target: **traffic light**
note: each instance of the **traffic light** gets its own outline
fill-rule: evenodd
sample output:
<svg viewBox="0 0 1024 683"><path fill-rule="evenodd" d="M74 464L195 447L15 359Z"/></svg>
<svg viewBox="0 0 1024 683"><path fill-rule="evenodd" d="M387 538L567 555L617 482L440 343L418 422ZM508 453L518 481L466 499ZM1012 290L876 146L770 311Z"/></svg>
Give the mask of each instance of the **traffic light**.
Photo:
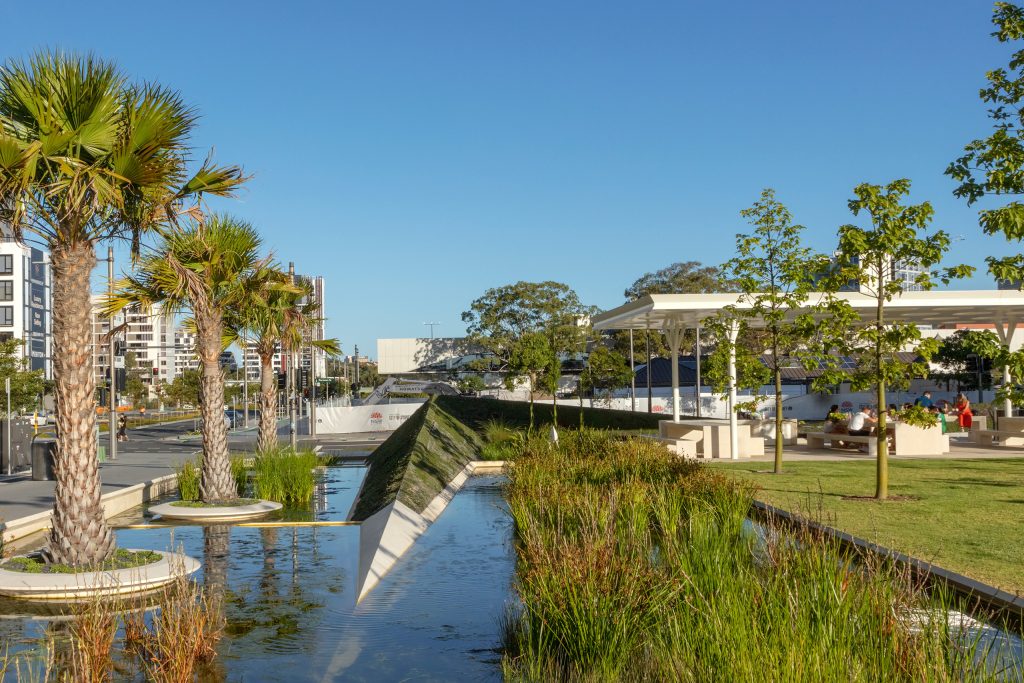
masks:
<svg viewBox="0 0 1024 683"><path fill-rule="evenodd" d="M285 390L287 387L287 373L279 372L277 375L277 386L279 390Z"/></svg>

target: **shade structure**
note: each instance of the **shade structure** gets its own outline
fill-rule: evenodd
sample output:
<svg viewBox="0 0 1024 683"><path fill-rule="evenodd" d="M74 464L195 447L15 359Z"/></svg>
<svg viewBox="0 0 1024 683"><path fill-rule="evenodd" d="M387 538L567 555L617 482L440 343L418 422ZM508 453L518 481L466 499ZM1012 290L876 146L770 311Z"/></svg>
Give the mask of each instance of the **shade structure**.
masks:
<svg viewBox="0 0 1024 683"><path fill-rule="evenodd" d="M904 292L885 303L886 319L892 322L907 322L931 326L955 324L980 325L993 325L1002 343L1010 347L1018 324L1024 321L1024 292L1013 290L936 290L928 291ZM756 296L733 293L710 293L706 294L652 294L593 317L594 328L598 330L649 329L667 332L674 358L678 355L678 341L680 329L696 329L728 308L740 311L751 308ZM844 300L868 323L874 315L877 303L874 297L855 291L836 293L834 297ZM732 457L737 458L735 405L736 401L735 362L730 362L730 412ZM825 301L825 294L813 292L808 295L804 312ZM763 325L763 320L753 317L744 319L747 324L756 327ZM1004 405L1004 414L1010 415L1013 407L1007 399ZM1003 381L1010 382L1009 368L1003 368ZM678 385L673 386L673 397L678 396ZM678 422L679 416L676 408L673 418ZM729 330L731 336L735 335L735 326Z"/></svg>

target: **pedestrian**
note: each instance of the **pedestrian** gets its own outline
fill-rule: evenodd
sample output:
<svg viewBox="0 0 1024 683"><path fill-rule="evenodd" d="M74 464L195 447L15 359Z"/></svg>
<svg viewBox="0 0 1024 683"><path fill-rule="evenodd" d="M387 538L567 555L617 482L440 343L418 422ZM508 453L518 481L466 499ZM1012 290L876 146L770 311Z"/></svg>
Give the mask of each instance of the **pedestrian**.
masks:
<svg viewBox="0 0 1024 683"><path fill-rule="evenodd" d="M128 441L128 438L126 430L127 428L127 418L124 414L120 415L118 420L117 441L122 442Z"/></svg>
<svg viewBox="0 0 1024 683"><path fill-rule="evenodd" d="M925 390L922 395L915 400L914 404L923 407L921 408L927 409L931 408L933 404L931 390Z"/></svg>

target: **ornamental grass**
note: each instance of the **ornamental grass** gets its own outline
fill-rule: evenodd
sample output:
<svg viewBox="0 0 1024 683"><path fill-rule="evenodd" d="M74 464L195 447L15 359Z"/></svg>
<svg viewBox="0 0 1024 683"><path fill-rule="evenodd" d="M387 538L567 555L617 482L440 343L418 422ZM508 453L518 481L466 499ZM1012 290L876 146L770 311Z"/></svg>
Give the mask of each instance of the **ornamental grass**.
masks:
<svg viewBox="0 0 1024 683"><path fill-rule="evenodd" d="M675 456L650 438L623 439L605 431L563 431L558 445L541 438L524 439L509 474L507 499L515 523L519 605L504 620L504 672L507 680L538 681L784 680L789 681L957 681L997 679L996 673L982 667L981 639L959 629L946 615L957 606L949 596L929 596L911 576L873 558L847 555L832 541L815 534L750 523L753 490L746 484Z"/></svg>

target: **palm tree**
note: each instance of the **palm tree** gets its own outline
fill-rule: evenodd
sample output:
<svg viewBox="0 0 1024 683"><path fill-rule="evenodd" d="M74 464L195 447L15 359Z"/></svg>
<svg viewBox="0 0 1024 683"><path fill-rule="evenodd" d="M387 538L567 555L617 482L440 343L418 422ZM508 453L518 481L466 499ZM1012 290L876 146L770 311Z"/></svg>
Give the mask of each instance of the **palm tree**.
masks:
<svg viewBox="0 0 1024 683"><path fill-rule="evenodd" d="M130 84L113 64L88 56L42 51L25 62L9 62L0 68L0 220L7 222L17 239L31 232L49 248L52 268L52 350L57 432L55 461L56 481L53 520L45 555L51 561L74 565L92 564L107 558L114 550L114 540L101 508L95 424L90 278L96 262L95 249L98 241L129 238L136 250L142 233L195 208L183 206L186 200L204 193L228 196L245 180L237 167L216 168L207 161L195 176L188 177L189 138L197 116L174 91L151 84Z"/></svg>
<svg viewBox="0 0 1024 683"><path fill-rule="evenodd" d="M193 221L181 229L164 232L159 247L141 259L136 274L120 281L108 307L112 311L136 304L147 310L157 302L171 312L189 311L197 333L196 352L200 362L202 432L203 454L200 492L203 503L218 503L237 498L234 480L231 472L224 415L224 375L218 359L230 339L226 334L225 319L229 312L251 302L253 291L261 290L274 272L268 267L269 259L260 259L261 238L248 223L223 215L214 215L204 221Z"/></svg>
<svg viewBox="0 0 1024 683"><path fill-rule="evenodd" d="M304 279L290 284L290 276L279 271L268 282L263 291L255 292L249 304L241 308L231 325L239 337L252 340L260 362L261 373L260 414L257 449L264 452L277 446L277 386L273 369L273 357L279 348L282 353L299 352L304 343L331 355L340 354L340 345L337 339L305 340L306 333L316 324L322 321L319 303L315 300L312 284Z"/></svg>

